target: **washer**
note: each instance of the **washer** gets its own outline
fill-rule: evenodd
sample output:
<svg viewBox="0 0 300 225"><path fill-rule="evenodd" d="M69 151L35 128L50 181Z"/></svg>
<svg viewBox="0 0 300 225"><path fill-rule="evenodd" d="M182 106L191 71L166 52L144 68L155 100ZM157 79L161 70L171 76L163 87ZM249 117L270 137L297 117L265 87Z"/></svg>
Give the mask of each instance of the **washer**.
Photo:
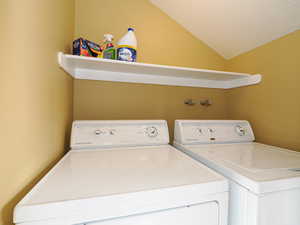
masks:
<svg viewBox="0 0 300 225"><path fill-rule="evenodd" d="M213 169L226 177L230 180L229 219L229 225L300 225L300 153L272 146L254 142L254 135L250 124L246 121L212 121L198 120L194 121L190 120L177 120L175 123L175 138L174 145L195 159Z"/></svg>
<svg viewBox="0 0 300 225"><path fill-rule="evenodd" d="M15 208L14 213L14 223L22 225L81 225L85 224L94 225L147 225L151 224L160 225L197 225L201 224L210 225L226 225L228 208L228 181L222 176L187 156L169 145L169 135L166 121L156 120L154 121L75 121L72 126L71 149L43 179L33 188Z"/></svg>

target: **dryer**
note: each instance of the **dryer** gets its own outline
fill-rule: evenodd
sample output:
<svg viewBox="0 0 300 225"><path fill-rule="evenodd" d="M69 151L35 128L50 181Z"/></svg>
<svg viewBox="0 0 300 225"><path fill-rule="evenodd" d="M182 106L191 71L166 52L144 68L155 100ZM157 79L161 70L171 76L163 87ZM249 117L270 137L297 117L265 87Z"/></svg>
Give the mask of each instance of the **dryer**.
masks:
<svg viewBox="0 0 300 225"><path fill-rule="evenodd" d="M147 225L151 224L160 225L197 225L201 224L210 225L227 225L228 197L228 181L222 176L187 156L169 145L169 135L166 121L156 120L152 121L75 121L72 126L71 149L29 193L18 204L14 210L14 223L20 225Z"/></svg>
<svg viewBox="0 0 300 225"><path fill-rule="evenodd" d="M230 182L229 215L229 225L300 225L300 153L277 147L254 142L254 135L249 122L245 121L196 120L177 120L175 123L175 137L174 146L200 162L213 169L228 178Z"/></svg>

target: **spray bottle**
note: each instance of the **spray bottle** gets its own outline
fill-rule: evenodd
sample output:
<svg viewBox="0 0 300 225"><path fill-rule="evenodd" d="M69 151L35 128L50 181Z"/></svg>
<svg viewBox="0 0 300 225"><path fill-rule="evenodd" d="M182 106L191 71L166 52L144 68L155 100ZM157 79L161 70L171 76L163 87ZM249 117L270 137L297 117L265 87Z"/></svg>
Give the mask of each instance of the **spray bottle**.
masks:
<svg viewBox="0 0 300 225"><path fill-rule="evenodd" d="M102 53L100 57L102 58L109 59L116 59L116 50L112 42L113 40L113 35L109 34L105 34L104 37L104 42L102 46L101 47L102 49Z"/></svg>

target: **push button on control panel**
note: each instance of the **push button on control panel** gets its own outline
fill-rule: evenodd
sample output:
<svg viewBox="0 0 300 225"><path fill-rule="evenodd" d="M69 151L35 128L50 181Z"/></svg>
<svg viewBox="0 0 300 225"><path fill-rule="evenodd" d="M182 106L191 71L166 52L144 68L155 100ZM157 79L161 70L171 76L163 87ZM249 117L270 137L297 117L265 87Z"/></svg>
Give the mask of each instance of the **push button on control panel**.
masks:
<svg viewBox="0 0 300 225"><path fill-rule="evenodd" d="M96 135L99 135L104 134L104 131L98 129L94 131L95 136Z"/></svg>
<svg viewBox="0 0 300 225"><path fill-rule="evenodd" d="M102 135L106 134L111 135L115 135L116 134L116 130L115 129L103 130L98 129L94 131L94 134L98 136L98 135Z"/></svg>
<svg viewBox="0 0 300 225"><path fill-rule="evenodd" d="M109 129L109 134L111 135L115 135L116 131L115 129L111 129L110 131Z"/></svg>
<svg viewBox="0 0 300 225"><path fill-rule="evenodd" d="M215 130L212 128L208 128L209 133L211 134L210 139L210 141L215 141L216 139L213 135L215 134Z"/></svg>
<svg viewBox="0 0 300 225"><path fill-rule="evenodd" d="M197 130L198 134L203 135L203 130L201 128L197 128Z"/></svg>
<svg viewBox="0 0 300 225"><path fill-rule="evenodd" d="M214 133L216 131L214 129L210 128L208 128L208 129L210 133Z"/></svg>

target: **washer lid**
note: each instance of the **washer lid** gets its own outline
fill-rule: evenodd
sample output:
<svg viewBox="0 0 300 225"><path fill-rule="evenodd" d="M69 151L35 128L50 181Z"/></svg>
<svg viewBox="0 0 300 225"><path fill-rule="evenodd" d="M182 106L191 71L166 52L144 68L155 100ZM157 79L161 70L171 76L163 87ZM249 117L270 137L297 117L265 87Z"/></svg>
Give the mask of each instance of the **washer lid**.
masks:
<svg viewBox="0 0 300 225"><path fill-rule="evenodd" d="M238 143L234 144L189 145L182 146L187 150L191 152L196 158L207 163L215 169L226 176L256 193L261 193L293 188L300 187L300 153L272 146L256 143Z"/></svg>
<svg viewBox="0 0 300 225"><path fill-rule="evenodd" d="M189 204L197 199L194 194L200 196L228 191L227 181L220 175L203 165L197 162L168 145L160 146L105 149L101 150L84 150L70 151L25 197L16 207L14 217L14 223L29 221L78 216L89 221L124 215L130 210L132 214L148 207L158 207L163 204L171 204L167 207L173 207L179 204ZM77 220L76 223L85 222ZM97 207L92 210L92 205Z"/></svg>

